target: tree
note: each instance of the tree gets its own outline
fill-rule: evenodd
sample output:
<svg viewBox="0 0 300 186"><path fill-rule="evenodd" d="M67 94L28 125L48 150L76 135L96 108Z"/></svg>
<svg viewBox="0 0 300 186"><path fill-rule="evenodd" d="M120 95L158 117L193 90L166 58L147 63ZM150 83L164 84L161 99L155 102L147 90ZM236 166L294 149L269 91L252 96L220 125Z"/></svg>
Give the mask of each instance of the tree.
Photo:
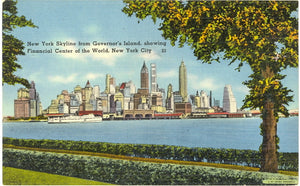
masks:
<svg viewBox="0 0 300 186"><path fill-rule="evenodd" d="M286 106L293 98L288 94L292 91L282 85L281 81L285 76L279 73L284 69L291 67L298 67L298 19L292 16L293 12L297 11L298 2L296 1L211 1L139 1L124 0L125 6L122 11L129 16L133 15L142 20L150 16L155 23L157 19L161 20L158 29L162 31L162 36L170 41L173 46L177 43L181 48L186 44L192 48L194 55L205 63L211 63L214 61L221 62L220 56L223 60L230 60L230 64L238 62L237 71L246 63L251 67L253 73L249 76L250 80L243 82L250 89L250 93L245 98L243 108L259 108L262 114L261 133L263 137L263 141L260 148L261 154L261 166L260 170L266 172L277 172L278 167L277 160L277 152L279 140L277 136L277 130L278 114L282 113L287 116L288 112Z"/></svg>
<svg viewBox="0 0 300 186"><path fill-rule="evenodd" d="M18 60L16 55L26 55L23 51L24 47L24 43L10 34L14 28L19 27L36 27L31 20L27 20L24 16L17 16L17 12L16 3L18 2L11 0L6 0L3 2L2 33L2 53L3 57L2 64L2 84L6 83L10 85L15 85L16 83L21 84L29 88L30 86L29 82L25 79L17 76L14 74L17 70L22 68L22 66L16 62Z"/></svg>

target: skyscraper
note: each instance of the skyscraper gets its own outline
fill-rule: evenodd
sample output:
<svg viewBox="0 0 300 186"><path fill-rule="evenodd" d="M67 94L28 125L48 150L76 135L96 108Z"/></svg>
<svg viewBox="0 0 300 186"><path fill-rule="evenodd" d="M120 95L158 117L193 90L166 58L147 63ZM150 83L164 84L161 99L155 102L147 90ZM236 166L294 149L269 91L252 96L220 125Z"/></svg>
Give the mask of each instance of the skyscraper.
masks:
<svg viewBox="0 0 300 186"><path fill-rule="evenodd" d="M28 117L30 117L30 105L29 90L26 88L20 88L18 91L18 99L14 100L14 114L15 118Z"/></svg>
<svg viewBox="0 0 300 186"><path fill-rule="evenodd" d="M105 86L106 86L105 90L104 91L105 94L115 94L115 93L116 89L115 91L116 85L116 81L114 77L113 76L112 78L110 74L106 74Z"/></svg>
<svg viewBox="0 0 300 186"><path fill-rule="evenodd" d="M180 66L179 69L179 94L181 95L183 103L184 102L188 102L187 85L187 74L185 65L183 61L182 61Z"/></svg>
<svg viewBox="0 0 300 186"><path fill-rule="evenodd" d="M29 90L30 106L30 116L32 117L36 117L37 115L37 108L36 93L35 84L32 80L31 85L31 86Z"/></svg>
<svg viewBox="0 0 300 186"><path fill-rule="evenodd" d="M41 113L40 107L41 103L40 102L39 94L36 90L34 81L31 81L31 86L29 90L30 106L30 115L31 117L35 117L41 114L40 111Z"/></svg>
<svg viewBox="0 0 300 186"><path fill-rule="evenodd" d="M91 104L90 103L93 93L93 88L90 83L89 80L88 80L85 87L82 90L82 94L83 106L83 110L81 111L88 111L93 110L93 105Z"/></svg>
<svg viewBox="0 0 300 186"><path fill-rule="evenodd" d="M224 87L223 102L223 111L231 113L233 112L237 112L237 105L236 100L232 92L232 90L231 85L227 85Z"/></svg>
<svg viewBox="0 0 300 186"><path fill-rule="evenodd" d="M18 92L18 99L14 100L14 108L15 116L16 118L25 117L35 117L41 114L42 108L38 92L36 90L34 80L33 82L32 80L30 89L24 88L19 89Z"/></svg>
<svg viewBox="0 0 300 186"><path fill-rule="evenodd" d="M159 91L157 89L157 81L156 68L156 64L152 63L151 64L151 93Z"/></svg>
<svg viewBox="0 0 300 186"><path fill-rule="evenodd" d="M29 96L31 100L35 100L36 98L36 92L35 85L34 81L31 81L29 92Z"/></svg>
<svg viewBox="0 0 300 186"><path fill-rule="evenodd" d="M93 91L93 95L94 93L95 98L99 98L100 96L100 89L99 85L95 85L97 86L94 86Z"/></svg>
<svg viewBox="0 0 300 186"><path fill-rule="evenodd" d="M149 91L149 74L147 66L146 68L145 60L144 63L141 69L141 74L140 72L141 80L141 89L148 89Z"/></svg>
<svg viewBox="0 0 300 186"><path fill-rule="evenodd" d="M109 81L110 90L110 94L115 94L116 92L116 79L113 77L111 77Z"/></svg>
<svg viewBox="0 0 300 186"><path fill-rule="evenodd" d="M212 101L212 91L210 91L209 100L209 106L212 107L213 106Z"/></svg>
<svg viewBox="0 0 300 186"><path fill-rule="evenodd" d="M201 106L201 102L198 90L196 93L196 95L194 99L195 106L198 108Z"/></svg>
<svg viewBox="0 0 300 186"><path fill-rule="evenodd" d="M166 102L166 109L169 110L173 111L174 109L174 98L173 94L172 85L170 84L169 83L168 88Z"/></svg>
<svg viewBox="0 0 300 186"><path fill-rule="evenodd" d="M112 77L108 74L106 74L106 86L105 93L108 94L110 93L110 79Z"/></svg>
<svg viewBox="0 0 300 186"><path fill-rule="evenodd" d="M145 104L149 104L149 96L150 98L149 91L149 74L147 66L146 68L145 60L141 69L140 74L141 88L138 89L137 93L133 95L134 110L135 109L140 109L142 103L144 109L145 107L146 109ZM145 100L147 101L144 101ZM147 107L148 109L148 106Z"/></svg>
<svg viewBox="0 0 300 186"><path fill-rule="evenodd" d="M201 90L200 95L200 107L203 108L209 108L210 107L209 102L209 97L206 93L205 91Z"/></svg>

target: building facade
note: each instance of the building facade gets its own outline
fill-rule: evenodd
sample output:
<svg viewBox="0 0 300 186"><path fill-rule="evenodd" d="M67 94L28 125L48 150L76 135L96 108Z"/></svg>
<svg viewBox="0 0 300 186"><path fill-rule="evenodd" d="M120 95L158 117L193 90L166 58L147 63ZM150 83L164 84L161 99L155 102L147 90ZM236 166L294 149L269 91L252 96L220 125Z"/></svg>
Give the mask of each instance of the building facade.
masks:
<svg viewBox="0 0 300 186"><path fill-rule="evenodd" d="M174 111L174 102L173 89L171 84L169 84L168 87L166 101L166 107L167 111L172 112Z"/></svg>
<svg viewBox="0 0 300 186"><path fill-rule="evenodd" d="M210 100L209 96L207 95L205 91L201 90L200 95L200 107L203 108L209 108L210 106L210 104L208 103L210 103L209 99Z"/></svg>
<svg viewBox="0 0 300 186"><path fill-rule="evenodd" d="M14 117L17 118L35 117L42 114L42 106L38 92L36 90L34 81L32 81L29 89L25 88L21 88L19 89L17 94L18 96L16 100L14 100Z"/></svg>
<svg viewBox="0 0 300 186"><path fill-rule="evenodd" d="M157 88L158 90L157 81L156 66L156 64L152 63L151 64L151 93L157 92L158 91Z"/></svg>
<svg viewBox="0 0 300 186"><path fill-rule="evenodd" d="M147 89L149 92L149 72L147 67L146 66L145 61L141 69L140 75L141 85L141 89Z"/></svg>
<svg viewBox="0 0 300 186"><path fill-rule="evenodd" d="M140 72L140 76L141 86L138 90L133 96L134 109L149 109L150 105L150 101L149 86L149 72L147 67L145 63L146 62L144 62Z"/></svg>
<svg viewBox="0 0 300 186"><path fill-rule="evenodd" d="M232 91L231 85L227 85L224 87L223 102L223 111L231 113L237 112L237 103Z"/></svg>
<svg viewBox="0 0 300 186"><path fill-rule="evenodd" d="M179 92L182 98L182 102L188 102L187 84L187 74L186 67L183 61L182 61L180 66L179 69Z"/></svg>
<svg viewBox="0 0 300 186"><path fill-rule="evenodd" d="M175 106L174 113L179 113L190 114L192 111L192 107L191 103L175 103Z"/></svg>
<svg viewBox="0 0 300 186"><path fill-rule="evenodd" d="M149 71L144 60L140 73L140 86L136 91L136 87L132 81L116 84L116 79L107 74L105 81L105 87L104 91L100 93L100 86L94 86L93 88L88 80L86 84L83 88L78 85L70 93L65 90L53 100L47 110L48 113L64 113L75 114L81 111L101 111L107 115L122 115L125 111L140 110L151 110L155 113L183 113L186 115L192 112L199 112L200 114L212 112L214 109L216 110L220 103L212 98L212 91L208 94L202 90L196 93L196 95L188 95L187 88L187 70L183 60L179 67L179 90L174 91L171 84L168 85L167 91L159 87L157 81L158 78L156 64L152 63L150 66L150 80L149 77ZM37 104L35 99L38 99L38 94L35 90L35 85L32 83L32 89L17 93L23 96L22 101L16 102L16 105L21 103L28 108L29 115L33 115L37 108ZM231 86L226 85L224 89L224 95L223 104L225 112L236 112L236 102L231 89Z"/></svg>
<svg viewBox="0 0 300 186"><path fill-rule="evenodd" d="M23 118L30 117L30 102L29 98L23 98L15 100L14 101L14 117L17 118Z"/></svg>
<svg viewBox="0 0 300 186"><path fill-rule="evenodd" d="M97 85L93 87L91 85L89 81L89 79L83 89L80 85L76 86L73 91L69 93L67 90L62 90L61 94L57 95L57 98L51 101L51 105L45 110L45 113L50 114L64 113L65 114L75 114L79 112L80 111L96 111L101 110L107 108L107 103L103 97L100 93L100 87ZM107 96L104 97L107 98Z"/></svg>

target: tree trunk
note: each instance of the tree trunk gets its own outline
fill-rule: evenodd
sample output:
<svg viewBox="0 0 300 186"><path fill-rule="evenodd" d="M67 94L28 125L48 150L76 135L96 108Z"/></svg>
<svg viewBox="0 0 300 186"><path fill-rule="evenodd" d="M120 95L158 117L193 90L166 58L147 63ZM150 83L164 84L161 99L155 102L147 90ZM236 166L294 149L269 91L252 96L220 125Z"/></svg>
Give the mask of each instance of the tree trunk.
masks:
<svg viewBox="0 0 300 186"><path fill-rule="evenodd" d="M268 172L277 173L278 169L277 151L276 144L277 124L276 119L274 115L274 103L269 100L264 104L263 115L263 121L262 126L263 138L261 156L261 166L260 171L263 172Z"/></svg>

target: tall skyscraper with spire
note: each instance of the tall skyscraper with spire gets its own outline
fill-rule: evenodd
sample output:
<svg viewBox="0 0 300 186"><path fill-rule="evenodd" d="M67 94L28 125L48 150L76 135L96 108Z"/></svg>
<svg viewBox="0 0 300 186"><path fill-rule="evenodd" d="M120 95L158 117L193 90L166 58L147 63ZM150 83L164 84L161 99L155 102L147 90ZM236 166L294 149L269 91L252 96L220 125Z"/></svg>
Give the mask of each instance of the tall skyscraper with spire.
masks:
<svg viewBox="0 0 300 186"><path fill-rule="evenodd" d="M140 81L141 86L138 90L136 94L135 93L133 99L134 103L134 109L147 108L149 101L149 72L147 66L146 68L145 60L144 62L140 72Z"/></svg>
<svg viewBox="0 0 300 186"><path fill-rule="evenodd" d="M156 69L156 65L155 63L151 63L151 93L156 92L158 92L157 87L157 80Z"/></svg>
<svg viewBox="0 0 300 186"><path fill-rule="evenodd" d="M179 69L179 94L181 95L183 103L184 102L188 102L187 84L187 76L186 67L183 61L182 61L180 66Z"/></svg>
<svg viewBox="0 0 300 186"><path fill-rule="evenodd" d="M231 85L227 85L224 87L223 102L223 111L231 113L236 112L237 112L237 105L236 100L233 94L232 90Z"/></svg>
<svg viewBox="0 0 300 186"><path fill-rule="evenodd" d="M144 63L141 69L141 74L140 72L141 80L141 89L148 89L149 91L149 74L147 66L146 68L145 60Z"/></svg>

